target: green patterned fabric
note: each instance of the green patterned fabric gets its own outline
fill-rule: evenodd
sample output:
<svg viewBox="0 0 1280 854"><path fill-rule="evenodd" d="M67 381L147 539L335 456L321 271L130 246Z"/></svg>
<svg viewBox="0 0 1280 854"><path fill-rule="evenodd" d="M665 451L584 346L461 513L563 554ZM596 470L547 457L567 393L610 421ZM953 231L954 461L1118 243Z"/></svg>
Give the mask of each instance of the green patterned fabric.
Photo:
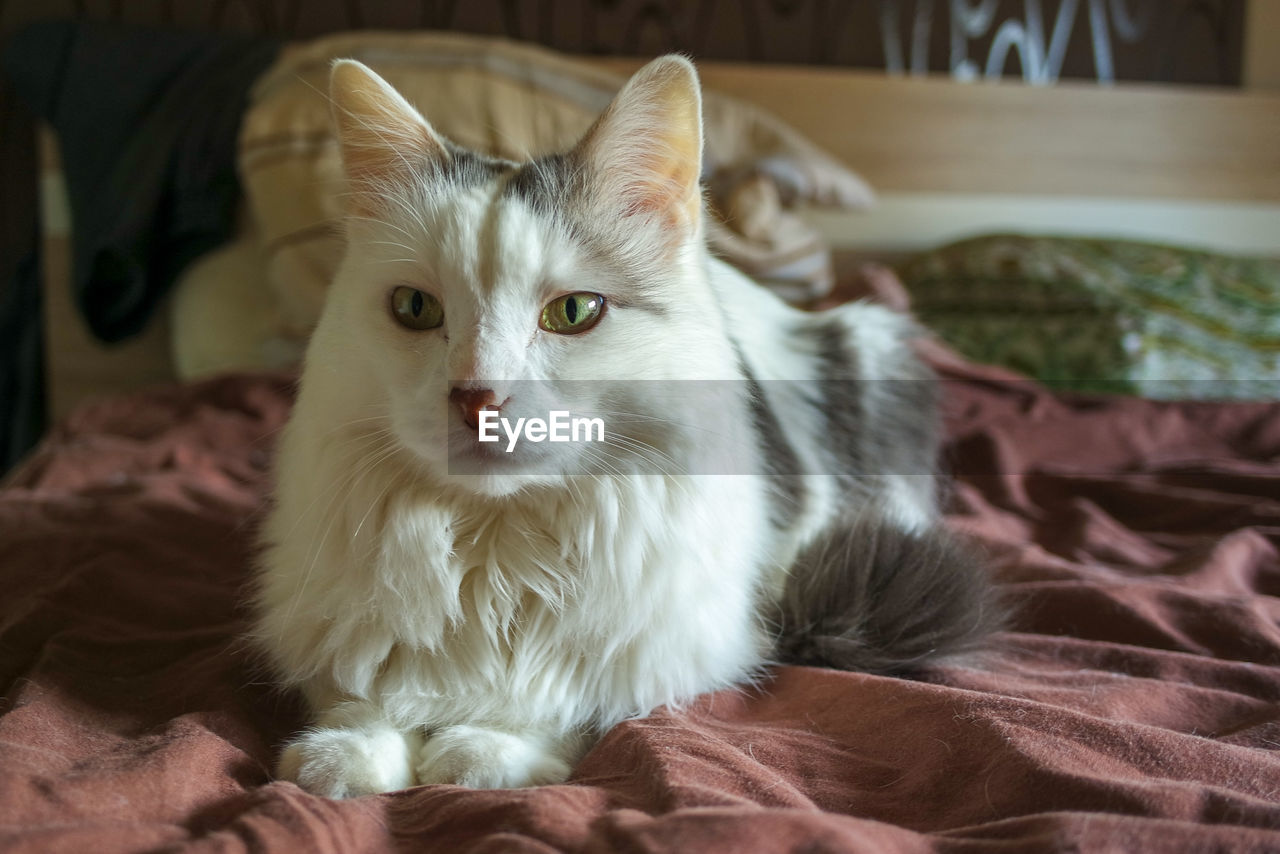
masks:
<svg viewBox="0 0 1280 854"><path fill-rule="evenodd" d="M898 271L911 296L915 313L941 337L970 359L1001 365L1053 384L1077 390L1134 393L1153 398L1229 398L1280 399L1280 259L1245 258L1128 241L997 235L962 241L912 259Z"/></svg>

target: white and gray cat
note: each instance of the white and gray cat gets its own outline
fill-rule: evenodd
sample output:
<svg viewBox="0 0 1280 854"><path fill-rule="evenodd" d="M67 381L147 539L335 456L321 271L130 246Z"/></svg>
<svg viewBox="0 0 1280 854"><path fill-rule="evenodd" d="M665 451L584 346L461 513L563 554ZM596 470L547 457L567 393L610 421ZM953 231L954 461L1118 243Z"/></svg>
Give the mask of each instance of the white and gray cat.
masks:
<svg viewBox="0 0 1280 854"><path fill-rule="evenodd" d="M274 506L266 525L256 635L284 682L304 692L316 724L285 747L278 772L316 794L345 797L440 781L475 787L516 787L562 781L602 731L624 719L755 679L769 662L786 661L895 673L977 646L997 620L998 606L979 567L948 539L938 521L932 464L937 451L936 385L908 346L914 327L901 314L863 303L815 314L797 311L707 253L703 238L700 91L694 67L682 58L666 56L640 69L571 152L523 164L477 155L446 141L391 87L359 62L338 61L330 90L350 193L347 252L308 350L296 408L280 443ZM603 442L479 443L480 419L546 417L552 389L573 386L578 410L600 416L608 432ZM695 423L688 398L714 399L711 422Z"/></svg>

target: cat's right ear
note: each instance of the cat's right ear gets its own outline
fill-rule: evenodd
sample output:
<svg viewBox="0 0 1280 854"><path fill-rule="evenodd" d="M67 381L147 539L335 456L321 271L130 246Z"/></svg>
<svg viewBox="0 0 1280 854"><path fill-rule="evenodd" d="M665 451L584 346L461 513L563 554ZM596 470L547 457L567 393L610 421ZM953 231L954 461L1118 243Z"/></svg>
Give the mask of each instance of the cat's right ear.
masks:
<svg viewBox="0 0 1280 854"><path fill-rule="evenodd" d="M340 59L333 63L330 80L330 98L344 168L350 185L352 204L356 212L371 213L389 189L396 188L449 159L450 155L444 143L418 111L388 83L366 66L356 60Z"/></svg>
<svg viewBox="0 0 1280 854"><path fill-rule="evenodd" d="M701 97L697 73L692 63L680 56L672 55L655 59L635 73L578 144L573 156L584 166L597 195L616 207L625 215L639 214L653 218L674 234L688 234L697 231L702 203L700 180L702 152Z"/></svg>

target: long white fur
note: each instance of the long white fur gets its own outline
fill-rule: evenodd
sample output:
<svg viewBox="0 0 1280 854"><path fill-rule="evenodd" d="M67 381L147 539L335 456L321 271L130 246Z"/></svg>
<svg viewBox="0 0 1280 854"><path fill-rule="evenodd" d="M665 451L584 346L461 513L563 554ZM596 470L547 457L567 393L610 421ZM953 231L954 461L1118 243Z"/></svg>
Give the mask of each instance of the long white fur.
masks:
<svg viewBox="0 0 1280 854"><path fill-rule="evenodd" d="M286 748L279 772L318 793L341 798L423 782L517 787L562 780L597 733L623 719L751 679L771 652L761 605L780 590L794 553L836 512L830 479L814 474L806 516L788 533L770 525L766 478L756 475L661 476L611 471L598 459L566 447L560 470L595 473L570 475L512 469L481 475L450 475L444 449L459 417L446 402L451 380L484 379L502 397L523 380L721 380L741 377L728 325L752 342L747 360L766 378L806 378L813 367L790 333L809 320L705 253L696 206L696 162L700 146L697 81L687 62L667 57L640 73L581 147L613 199L647 192L667 207L632 217L619 250L647 260L646 280L669 308L665 315L619 309L589 335L557 336L537 331L539 308L560 292L613 287L617 277L520 198L489 185L449 191L431 186L422 162L381 157L376 168L404 172L376 175L384 213L357 204L347 252L312 341L294 414L280 442L277 487L260 582L258 639L287 683L303 689L316 714L316 726ZM352 63L339 64L344 86L372 87L360 97L334 96L362 146L376 145L380 128L422 121L393 99L379 99L381 80ZM434 293L446 309L443 329L415 333L396 326L387 309L389 289L404 283ZM887 326L884 342L869 332L867 348L899 348L900 320L864 306L847 314L850 329ZM711 438L739 450L754 447L744 401L729 401L728 434ZM709 452L694 442L672 445L688 455ZM445 156L429 143L415 157ZM746 461L742 468L763 471L762 460ZM910 511L930 515L928 500Z"/></svg>

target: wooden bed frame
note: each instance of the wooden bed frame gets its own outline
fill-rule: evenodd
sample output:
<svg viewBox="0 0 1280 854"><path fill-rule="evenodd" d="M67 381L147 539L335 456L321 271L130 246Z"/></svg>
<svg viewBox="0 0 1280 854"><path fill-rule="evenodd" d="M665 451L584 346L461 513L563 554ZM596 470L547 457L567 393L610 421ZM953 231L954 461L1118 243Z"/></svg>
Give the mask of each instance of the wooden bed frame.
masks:
<svg viewBox="0 0 1280 854"><path fill-rule="evenodd" d="M1258 254L1280 255L1280 95L1147 85L1033 87L1017 83L960 83L944 78L896 78L876 73L813 67L767 66L700 62L704 85L769 109L862 174L883 197L878 209L868 214L815 215L815 220L845 257L897 255L968 234L1007 229L1133 237ZM163 315L142 337L110 349L94 342L70 305L69 294L45 293L51 415L58 418L86 396L114 393L172 377L167 322ZM57 188L44 187L47 228L57 235L69 226L57 201ZM624 74L641 65L641 59L593 58L602 66ZM52 274L68 261L52 250L45 257Z"/></svg>
<svg viewBox="0 0 1280 854"><path fill-rule="evenodd" d="M1043 87L1015 83L960 83L944 77L894 77L871 72L823 68L700 63L703 85L764 107L855 168L881 191L1051 195L1280 202L1280 95L1171 86L1120 84L1108 87L1068 82ZM623 74L640 67L641 59L593 60Z"/></svg>
<svg viewBox="0 0 1280 854"><path fill-rule="evenodd" d="M971 234L1007 230L1147 239L1233 252L1280 256L1280 94L1155 85L1093 85L1067 82L1048 87L1012 83L960 83L944 77L894 77L862 71L715 63L700 64L704 85L768 109L861 173L881 195L881 205L869 215L813 215L835 247L875 256L918 250ZM622 74L636 69L639 60L609 59L599 63Z"/></svg>

